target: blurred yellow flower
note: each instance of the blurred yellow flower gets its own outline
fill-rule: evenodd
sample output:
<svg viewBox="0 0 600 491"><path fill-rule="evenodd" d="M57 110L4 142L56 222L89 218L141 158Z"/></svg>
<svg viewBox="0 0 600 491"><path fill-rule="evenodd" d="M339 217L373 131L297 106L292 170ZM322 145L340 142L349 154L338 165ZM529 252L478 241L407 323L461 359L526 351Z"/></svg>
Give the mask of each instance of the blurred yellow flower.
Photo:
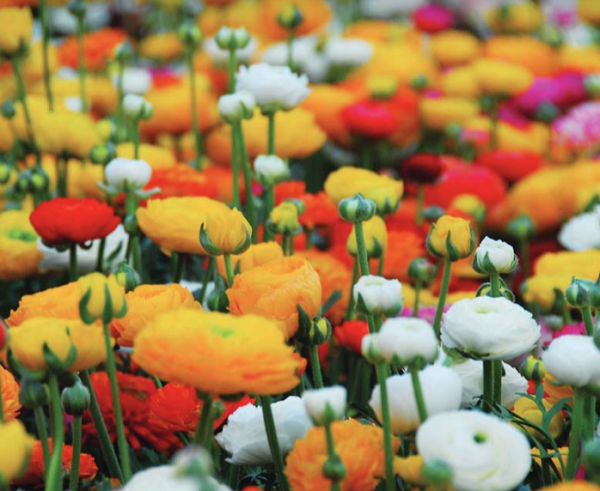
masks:
<svg viewBox="0 0 600 491"><path fill-rule="evenodd" d="M244 26L251 34L260 34L260 4L253 0L239 0L231 2L226 0L214 5L209 2L198 18L198 25L205 36L210 37L214 36L222 26L227 26L236 29Z"/></svg>
<svg viewBox="0 0 600 491"><path fill-rule="evenodd" d="M474 70L470 67L458 67L445 73L440 77L439 84L440 89L446 96L470 99L474 99L479 96L481 89Z"/></svg>
<svg viewBox="0 0 600 491"><path fill-rule="evenodd" d="M28 52L22 63L22 68L23 76L28 86L43 79L44 74L43 63L43 45L41 39L32 43L29 48ZM56 49L51 43L48 47L48 61L50 73L54 73L58 67L58 61Z"/></svg>
<svg viewBox="0 0 600 491"><path fill-rule="evenodd" d="M472 226L469 221L462 218L445 215L440 218L432 225L427 238L427 245L430 252L436 256L455 261L460 258L468 257L472 252L474 247L474 239Z"/></svg>
<svg viewBox="0 0 600 491"><path fill-rule="evenodd" d="M442 97L438 98L422 98L420 108L421 115L424 125L430 128L442 131L451 123L457 123L461 124L479 113L479 105L474 101L469 99L456 97Z"/></svg>
<svg viewBox="0 0 600 491"><path fill-rule="evenodd" d="M232 266L234 270L243 273L257 266L280 259L284 257L281 247L277 242L264 242L266 243L253 244L244 252L238 255L231 255ZM220 275L224 277L227 283L227 276L223 256L217 256L217 269Z"/></svg>
<svg viewBox="0 0 600 491"><path fill-rule="evenodd" d="M16 53L22 45L29 46L33 33L33 21L31 11L29 7L19 8L9 8L0 8L0 25L2 28L0 31L0 52L10 56Z"/></svg>
<svg viewBox="0 0 600 491"><path fill-rule="evenodd" d="M547 44L540 40L535 38L523 36L498 36L487 39L483 44L482 49L482 53L484 57L500 60L517 65L521 66L529 70L536 76L552 76L556 71L558 60L557 51Z"/></svg>
<svg viewBox="0 0 600 491"><path fill-rule="evenodd" d="M205 233L204 237L209 240L203 247L212 255L231 254L240 254L250 246L251 242L252 227L241 212L235 208L231 209L227 208L223 209L216 209L210 213L206 214L202 225Z"/></svg>
<svg viewBox="0 0 600 491"><path fill-rule="evenodd" d="M593 0L578 0L577 5L577 11L581 20L590 24L595 25L600 25L600 4Z"/></svg>
<svg viewBox="0 0 600 491"><path fill-rule="evenodd" d="M5 423L0 423L0 441L5 442L0 447L0 474L7 484L19 477L26 471L34 441L33 437L27 434L24 424L17 420L13 420ZM10 445L5 443L10 441Z"/></svg>
<svg viewBox="0 0 600 491"><path fill-rule="evenodd" d="M550 142L550 131L547 125L535 122L530 124L523 128L519 128L499 120L497 129L498 135L498 150L511 151L529 151L534 153L543 154L547 149ZM491 131L491 120L487 117L481 116L466 120L464 124L464 128L474 130L479 130L488 133Z"/></svg>
<svg viewBox="0 0 600 491"><path fill-rule="evenodd" d="M38 273L38 266L43 256L37 246L38 235L29 221L29 212L18 210L11 210L0 213L0 281L13 281L32 276Z"/></svg>
<svg viewBox="0 0 600 491"><path fill-rule="evenodd" d="M113 275L107 277L103 273L94 272L82 277L78 281L82 298L89 295L85 304L85 312L95 319L105 318L104 313L107 308L110 308L111 318L120 317L124 314L126 307L124 288L118 283Z"/></svg>
<svg viewBox="0 0 600 491"><path fill-rule="evenodd" d="M161 62L170 62L178 58L183 55L184 48L176 32L164 32L166 33L154 34L146 37L139 43L139 52L142 57Z"/></svg>
<svg viewBox="0 0 600 491"><path fill-rule="evenodd" d="M520 397L514 404L513 412L536 426L541 427L543 416L542 412L535 401L527 397ZM558 438L562 432L564 424L564 418L561 411L558 411L551 420L548 427L549 433L553 438ZM545 441L547 440L541 432L528 426L522 426L517 423L512 423L517 427L527 434L531 434L540 441ZM547 412L554 406L550 402L544 399L542 402Z"/></svg>
<svg viewBox="0 0 600 491"><path fill-rule="evenodd" d="M153 170L159 170L173 168L177 163L176 159L171 151L159 146L146 143L141 143L139 149L139 159L143 160L149 164ZM116 148L117 156L120 157L130 159L134 159L135 151L133 142L120 143Z"/></svg>
<svg viewBox="0 0 600 491"><path fill-rule="evenodd" d="M443 66L453 66L467 63L476 58L479 54L479 42L477 38L471 34L465 31L453 30L445 30L440 33L433 35L431 41L431 52L434 58Z"/></svg>
<svg viewBox="0 0 600 491"><path fill-rule="evenodd" d="M422 457L419 455L413 455L406 458L396 457L394 460L394 472L405 482L415 486L426 486L426 481L422 476L422 472L424 465Z"/></svg>
<svg viewBox="0 0 600 491"><path fill-rule="evenodd" d="M521 1L521 2L504 5L495 8L488 13L487 20L490 26L495 32L508 33L528 34L533 33L539 29L544 19L543 14L539 6L534 1Z"/></svg>
<svg viewBox="0 0 600 491"><path fill-rule="evenodd" d="M494 95L504 96L515 95L523 92L529 88L533 81L534 77L530 70L514 64L499 60L485 58L481 58L472 65L483 92Z"/></svg>
<svg viewBox="0 0 600 491"><path fill-rule="evenodd" d="M384 221L380 216L376 215L369 220L364 222L363 223L363 233L368 257L379 257L386 252L388 245L388 235L386 226ZM351 255L356 256L357 254L357 247L355 230L354 225L347 239L347 250Z"/></svg>
<svg viewBox="0 0 600 491"><path fill-rule="evenodd" d="M301 24L295 30L296 35L305 35L317 32L326 28L332 17L332 8L326 0L304 0L296 4L302 14L303 20ZM260 2L260 33L262 37L274 40L285 40L288 35L288 31L281 26L278 21L278 17L284 8L290 4L289 0L264 0Z"/></svg>
<svg viewBox="0 0 600 491"><path fill-rule="evenodd" d="M5 423L14 419L18 416L22 406L19 400L20 387L12 373L7 370L0 364L0 387L2 398L2 406Z"/></svg>
<svg viewBox="0 0 600 491"><path fill-rule="evenodd" d="M565 71L571 71L587 73L595 73L600 71L600 50L596 45L586 46L573 46L566 44L559 49L559 69Z"/></svg>

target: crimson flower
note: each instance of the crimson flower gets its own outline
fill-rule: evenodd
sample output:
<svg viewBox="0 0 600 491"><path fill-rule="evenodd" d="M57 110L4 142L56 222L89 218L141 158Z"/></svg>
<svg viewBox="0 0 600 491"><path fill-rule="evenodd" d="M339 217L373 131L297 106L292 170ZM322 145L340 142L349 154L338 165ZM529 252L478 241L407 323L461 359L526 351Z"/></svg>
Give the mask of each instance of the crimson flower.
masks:
<svg viewBox="0 0 600 491"><path fill-rule="evenodd" d="M413 13L412 18L418 30L432 34L442 31L451 27L454 23L454 15L452 11L443 5L435 4L429 4L417 8Z"/></svg>
<svg viewBox="0 0 600 491"><path fill-rule="evenodd" d="M525 151L507 151L498 150L491 151L479 156L476 160L476 164L494 171L508 181L511 182L517 181L538 170L544 166L544 162L541 156L537 153Z"/></svg>
<svg viewBox="0 0 600 491"><path fill-rule="evenodd" d="M439 155L427 153L420 153L411 156L402 163L400 170L401 175L405 180L419 184L431 184L436 182L439 178L444 168L441 157Z"/></svg>
<svg viewBox="0 0 600 491"><path fill-rule="evenodd" d="M30 222L44 243L51 245L82 244L92 240L104 238L116 229L120 222L119 217L115 215L113 208L105 203L89 198L84 199L66 198L59 197L41 204L30 214Z"/></svg>
<svg viewBox="0 0 600 491"><path fill-rule="evenodd" d="M334 335L340 346L346 347L358 354L362 353L361 349L363 337L369 334L368 324L365 321L353 320L351 321L347 321L334 329Z"/></svg>
<svg viewBox="0 0 600 491"><path fill-rule="evenodd" d="M397 128L399 123L397 118L389 107L382 103L376 102L358 102L347 107L341 112L342 119L345 125L351 133L372 138L386 138L392 135Z"/></svg>

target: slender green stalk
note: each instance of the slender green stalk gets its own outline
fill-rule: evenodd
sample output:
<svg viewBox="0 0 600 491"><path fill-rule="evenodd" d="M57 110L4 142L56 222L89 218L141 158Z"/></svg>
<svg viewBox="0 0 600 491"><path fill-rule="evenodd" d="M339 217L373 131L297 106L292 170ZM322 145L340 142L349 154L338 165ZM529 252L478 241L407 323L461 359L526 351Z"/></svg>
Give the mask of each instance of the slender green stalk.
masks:
<svg viewBox="0 0 600 491"><path fill-rule="evenodd" d="M117 441L122 469L125 482L129 481L131 477L131 470L129 458L129 450L125 433L117 379L116 366L113 350L111 344L109 325L104 323L104 332L105 344L107 352L106 369L107 374L110 381L117 432Z"/></svg>
<svg viewBox="0 0 600 491"><path fill-rule="evenodd" d="M44 474L46 477L49 470L50 454L48 436L46 425L46 420L43 407L41 406L35 406L34 409L34 414L37 432L39 439L41 443L43 460L44 468Z"/></svg>
<svg viewBox="0 0 600 491"><path fill-rule="evenodd" d="M208 394L199 394L199 396L203 402L202 409L197 428L193 441L195 445L207 448L208 444L207 440L208 440L207 436L210 435L212 426L212 408L214 400L212 396Z"/></svg>
<svg viewBox="0 0 600 491"><path fill-rule="evenodd" d="M268 119L268 155L275 155L275 112L272 112L267 115Z"/></svg>
<svg viewBox="0 0 600 491"><path fill-rule="evenodd" d="M417 200L416 221L416 225L420 227L423 225L424 219L424 185L418 185L417 192Z"/></svg>
<svg viewBox="0 0 600 491"><path fill-rule="evenodd" d="M377 274L379 276L383 276L383 272L385 259L385 252L382 251L379 260Z"/></svg>
<svg viewBox="0 0 600 491"><path fill-rule="evenodd" d="M11 59L15 78L17 83L18 97L23 107L23 109L27 126L28 138L36 153L36 155L39 155L37 148L35 137L33 131L31 115L26 98L25 86L22 77L20 65L20 61L18 56L13 56Z"/></svg>
<svg viewBox="0 0 600 491"><path fill-rule="evenodd" d="M306 228L305 231L305 250L311 250L313 247L313 230L311 229Z"/></svg>
<svg viewBox="0 0 600 491"><path fill-rule="evenodd" d="M208 260L209 262L204 274L202 285L198 300L202 304L206 295L206 293L209 281L215 266L215 260L213 256L209 256Z"/></svg>
<svg viewBox="0 0 600 491"><path fill-rule="evenodd" d="M237 69L237 64L236 49L229 49L229 83L228 92L231 93L235 92L236 80L235 76Z"/></svg>
<svg viewBox="0 0 600 491"><path fill-rule="evenodd" d="M589 336L593 336L594 334L594 322L592 316L591 310L589 306L585 306L581 308L582 312L582 315L584 322L586 330L586 334Z"/></svg>
<svg viewBox="0 0 600 491"><path fill-rule="evenodd" d="M43 62L43 66L45 89L49 109L52 113L54 109L54 103L51 85L51 76L48 51L50 40L49 26L47 16L47 0L40 0L39 7L40 20L42 31Z"/></svg>
<svg viewBox="0 0 600 491"><path fill-rule="evenodd" d="M139 120L136 118L131 121L132 134L134 147L134 159L138 160L140 153L140 139L139 124Z"/></svg>
<svg viewBox="0 0 600 491"><path fill-rule="evenodd" d="M253 244L257 243L258 237L256 210L255 209L252 191L251 171L241 122L238 122L233 125L232 130L237 135L239 154L241 158L242 168L244 178L245 196L245 207L246 215L252 227L252 242Z"/></svg>
<svg viewBox="0 0 600 491"><path fill-rule="evenodd" d="M350 288L350 292L348 305L345 318L348 320L352 320L354 313L354 302L353 289L358 279L359 269L359 260L357 255L354 259L353 273Z"/></svg>
<svg viewBox="0 0 600 491"><path fill-rule="evenodd" d="M494 367L493 360L483 360L483 408L485 412L491 412L493 407L494 395Z"/></svg>
<svg viewBox="0 0 600 491"><path fill-rule="evenodd" d="M49 380L50 392L50 408L52 416L53 429L52 430L53 444L52 455L48 472L46 486L46 491L58 491L62 490L62 457L64 441L64 437L63 414L61 406L58 377L54 374L50 374Z"/></svg>
<svg viewBox="0 0 600 491"><path fill-rule="evenodd" d="M83 383L90 392L90 411L99 441L101 450L109 470L111 477L117 478L124 483L123 474L108 432L97 399L91 379L88 371L85 370L79 373Z"/></svg>
<svg viewBox="0 0 600 491"><path fill-rule="evenodd" d="M173 252L172 255L174 259L173 278L173 283L180 283L183 273L184 266L185 262L185 257L184 253Z"/></svg>
<svg viewBox="0 0 600 491"><path fill-rule="evenodd" d="M388 367L384 364L377 364L376 370L379 386L380 384L381 403L382 419L384 438L385 460L386 482L386 491L396 491L395 481L395 477L393 465L394 455L392 443L392 437L391 424L388 393L386 381L388 374Z"/></svg>
<svg viewBox="0 0 600 491"><path fill-rule="evenodd" d="M117 70L117 86L118 102L117 109L116 128L116 132L118 137L118 141L121 141L120 138L126 138L126 124L123 105L124 93L124 89L123 84L125 64L119 61Z"/></svg>
<svg viewBox="0 0 600 491"><path fill-rule="evenodd" d="M271 405L271 397L267 395L259 396L259 397L263 411L263 417L269 446L273 459L275 470L279 483L280 491L290 491L288 482L284 472L284 463L277 436Z"/></svg>
<svg viewBox="0 0 600 491"><path fill-rule="evenodd" d="M420 422L422 423L427 419L428 415L420 381L419 376L419 370L414 368L410 368L409 370L411 377L416 402L419 415Z"/></svg>
<svg viewBox="0 0 600 491"><path fill-rule="evenodd" d="M96 271L99 272L103 273L104 255L105 250L106 246L106 237L103 237L100 241L98 249L98 252L96 266Z"/></svg>
<svg viewBox="0 0 600 491"><path fill-rule="evenodd" d="M502 360L493 360L493 395L493 399L494 403L501 404L502 400L502 381L503 369Z"/></svg>
<svg viewBox="0 0 600 491"><path fill-rule="evenodd" d="M267 222L269 218L271 212L274 207L275 201L274 185L270 185L265 188L265 199L264 197L265 205L265 211L263 241L266 242L272 240L274 236L267 226Z"/></svg>
<svg viewBox="0 0 600 491"><path fill-rule="evenodd" d="M577 464L580 452L585 403L585 392L580 388L574 387L574 404L571 416L571 423L572 425L569 444L569 451L565 475L565 481L573 481L577 471Z"/></svg>
<svg viewBox="0 0 600 491"><path fill-rule="evenodd" d="M71 465L71 470L69 480L69 491L78 491L79 483L80 460L82 437L82 416L75 416L73 423L73 440L72 444L73 450L73 455Z"/></svg>
<svg viewBox="0 0 600 491"><path fill-rule="evenodd" d="M233 179L232 178L233 188L233 208L241 209L240 199L239 180L239 163L238 156L239 139L237 133L232 129L232 146L231 159Z"/></svg>
<svg viewBox="0 0 600 491"><path fill-rule="evenodd" d="M58 196L62 197L66 197L68 194L68 157L59 155L56 158L56 165L57 181L56 188Z"/></svg>
<svg viewBox="0 0 600 491"><path fill-rule="evenodd" d="M69 246L69 277L71 282L76 281L79 277L78 263L77 252L77 244L72 242Z"/></svg>
<svg viewBox="0 0 600 491"><path fill-rule="evenodd" d="M412 316L416 318L417 317L418 317L419 312L419 308L420 294L422 287L422 283L420 282L416 282L414 290L415 290L415 295L413 307L413 311Z"/></svg>
<svg viewBox="0 0 600 491"><path fill-rule="evenodd" d="M334 462L336 461L341 462L339 457L336 453L335 446L333 438L333 433L331 428L331 424L326 424L324 428L325 430L329 461ZM331 491L340 491L340 482L336 479L331 479Z"/></svg>
<svg viewBox="0 0 600 491"><path fill-rule="evenodd" d="M451 274L452 262L448 259L444 259L444 268L442 281L438 303L433 325L435 334L439 339L440 331L440 327L442 315L446 300Z"/></svg>
<svg viewBox="0 0 600 491"><path fill-rule="evenodd" d="M226 271L227 276L228 284L231 287L233 284L234 274L230 254L226 253L224 255L224 260Z"/></svg>
<svg viewBox="0 0 600 491"><path fill-rule="evenodd" d="M373 166L371 150L366 142L363 147L363 148L361 156L361 164L364 169L371 170L373 169Z"/></svg>
<svg viewBox="0 0 600 491"><path fill-rule="evenodd" d="M583 439L587 442L592 439L594 435L594 429L596 426L596 397L592 394L585 394L584 419Z"/></svg>
<svg viewBox="0 0 600 491"><path fill-rule="evenodd" d="M359 260L360 274L361 276L365 276L370 274L370 272L365 241L364 236L363 222L356 222L354 225L357 247L357 256Z"/></svg>
<svg viewBox="0 0 600 491"><path fill-rule="evenodd" d="M186 52L186 57L190 78L191 103L192 131L194 136L195 150L195 158L193 162L193 166L196 170L200 170L201 166L202 152L202 145L201 136L199 130L197 109L196 81L196 77L193 63L194 51L193 47L189 47Z"/></svg>
<svg viewBox="0 0 600 491"><path fill-rule="evenodd" d="M323 388L324 386L322 374L318 352L318 344L312 344L309 351L312 370L313 372L313 377L316 389Z"/></svg>
<svg viewBox="0 0 600 491"><path fill-rule="evenodd" d="M77 16L77 30L76 34L78 47L78 73L80 85L81 111L83 114L87 113L87 99L86 76L86 72L84 48L85 21L83 16Z"/></svg>

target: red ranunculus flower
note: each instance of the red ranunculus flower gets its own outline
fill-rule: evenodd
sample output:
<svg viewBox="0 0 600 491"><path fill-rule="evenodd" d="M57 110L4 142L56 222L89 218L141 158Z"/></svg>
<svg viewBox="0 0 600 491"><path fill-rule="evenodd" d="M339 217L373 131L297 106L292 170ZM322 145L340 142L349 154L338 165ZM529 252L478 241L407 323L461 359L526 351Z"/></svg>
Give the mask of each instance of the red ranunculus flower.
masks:
<svg viewBox="0 0 600 491"><path fill-rule="evenodd" d="M524 151L505 151L498 150L491 151L479 156L476 160L476 164L494 171L508 181L512 182L517 181L538 170L544 166L544 162L541 156L537 153Z"/></svg>
<svg viewBox="0 0 600 491"><path fill-rule="evenodd" d="M412 18L418 30L432 34L442 31L451 27L454 23L454 14L450 9L442 5L436 4L428 4L417 8L413 13Z"/></svg>
<svg viewBox="0 0 600 491"><path fill-rule="evenodd" d="M439 178L444 168L441 157L439 155L427 153L419 153L410 157L403 162L400 168L400 173L405 180L419 184L431 184L436 182Z"/></svg>
<svg viewBox="0 0 600 491"><path fill-rule="evenodd" d="M398 126L398 121L391 109L382 103L374 102L359 102L346 107L341 114L343 122L351 133L372 138L384 138L388 137L394 133Z"/></svg>
<svg viewBox="0 0 600 491"><path fill-rule="evenodd" d="M368 324L364 321L354 320L344 322L341 326L335 327L334 332L335 337L340 346L346 347L358 354L361 354L361 346L363 337L369 334Z"/></svg>
<svg viewBox="0 0 600 491"><path fill-rule="evenodd" d="M30 221L35 230L45 243L55 245L70 243L82 244L92 240L104 238L116 229L120 222L119 217L115 215L113 208L105 203L89 198L84 199L66 198L56 198L49 201L44 202L35 209L30 216Z"/></svg>

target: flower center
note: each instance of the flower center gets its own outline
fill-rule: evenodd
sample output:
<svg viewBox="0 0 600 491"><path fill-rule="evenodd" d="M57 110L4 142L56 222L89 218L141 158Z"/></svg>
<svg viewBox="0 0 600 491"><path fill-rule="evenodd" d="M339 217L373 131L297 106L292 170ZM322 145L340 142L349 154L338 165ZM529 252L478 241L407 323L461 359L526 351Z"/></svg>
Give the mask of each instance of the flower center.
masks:
<svg viewBox="0 0 600 491"><path fill-rule="evenodd" d="M487 439L487 436L482 433L476 433L473 437L474 441L479 444L485 443Z"/></svg>

